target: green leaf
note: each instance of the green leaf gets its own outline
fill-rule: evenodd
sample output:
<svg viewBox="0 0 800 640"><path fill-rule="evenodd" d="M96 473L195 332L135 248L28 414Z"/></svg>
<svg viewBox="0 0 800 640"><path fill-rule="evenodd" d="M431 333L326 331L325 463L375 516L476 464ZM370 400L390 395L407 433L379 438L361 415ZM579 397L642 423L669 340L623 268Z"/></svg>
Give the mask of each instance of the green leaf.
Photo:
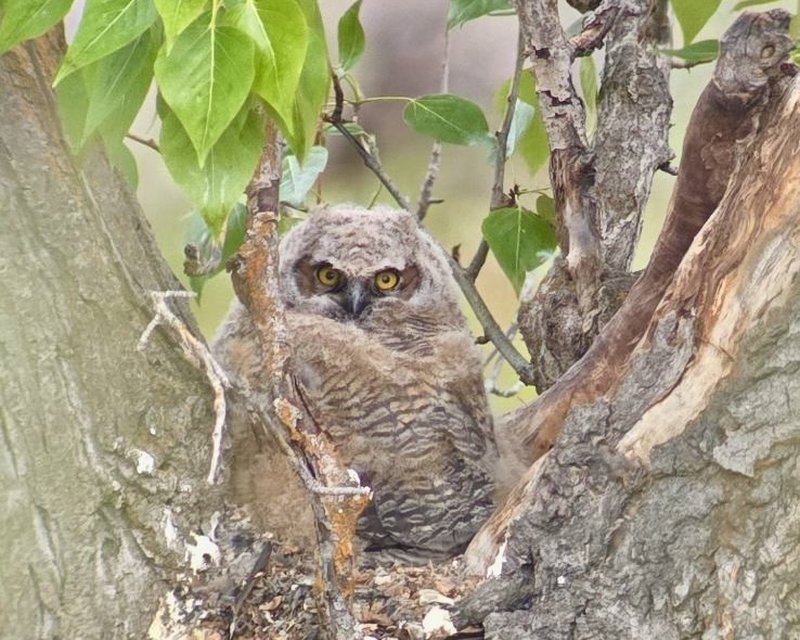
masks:
<svg viewBox="0 0 800 640"><path fill-rule="evenodd" d="M493 140L488 128L487 120L480 107L469 100L450 94L433 94L409 101L403 112L404 121L418 133L433 137L445 143L467 145Z"/></svg>
<svg viewBox="0 0 800 640"><path fill-rule="evenodd" d="M773 3L778 0L744 0L739 2L733 7L733 11L737 11L748 7L765 4Z"/></svg>
<svg viewBox="0 0 800 640"><path fill-rule="evenodd" d="M22 41L42 35L64 17L72 4L72 0L3 0L0 4L2 8L2 19L0 23L0 54Z"/></svg>
<svg viewBox="0 0 800 640"><path fill-rule="evenodd" d="M247 207L241 203L236 203L229 214L226 222L226 226L220 265L220 270L225 268L227 261L236 254L243 243L245 239L247 222Z"/></svg>
<svg viewBox="0 0 800 640"><path fill-rule="evenodd" d="M517 144L517 151L526 163L531 174L538 172L546 163L549 157L549 148L547 135L542 118L534 83L533 76L530 72L524 71L520 77L519 92L519 100L534 107L534 117ZM507 103L507 98L511 83L510 79L503 84L495 95L494 103L499 113L503 113Z"/></svg>
<svg viewBox="0 0 800 640"><path fill-rule="evenodd" d="M596 122L597 112L597 98L598 90L597 73L593 57L591 56L585 56L580 59L579 68L579 74L580 84L587 115L587 120L591 123ZM591 127L587 125L587 129L593 130L593 123Z"/></svg>
<svg viewBox="0 0 800 640"><path fill-rule="evenodd" d="M280 200L298 208L302 208L308 193L321 173L325 168L328 158L328 152L325 147L314 146L309 151L301 167L295 155L287 155L283 158L280 191Z"/></svg>
<svg viewBox="0 0 800 640"><path fill-rule="evenodd" d="M206 4L206 0L154 0L156 9L161 17L168 49L170 49L176 37L198 17L204 11Z"/></svg>
<svg viewBox="0 0 800 640"><path fill-rule="evenodd" d="M515 108L507 138L506 149L506 159L512 156L516 149L520 141L527 132L535 116L535 110L533 106L527 103L517 99Z"/></svg>
<svg viewBox="0 0 800 640"><path fill-rule="evenodd" d="M699 64L713 61L717 58L719 51L719 42L716 40L702 40L694 43L688 46L678 50L670 49L659 50L662 54L680 58L693 63Z"/></svg>
<svg viewBox="0 0 800 640"><path fill-rule="evenodd" d="M202 15L178 36L169 55L162 46L155 63L155 74L161 94L183 126L197 153L200 167L204 164L211 149L239 112L248 96L254 77L253 42L248 38L243 38L238 30L228 26L220 26L213 23L211 11Z"/></svg>
<svg viewBox="0 0 800 640"><path fill-rule="evenodd" d="M556 223L555 206L553 198L545 194L538 195L536 202L536 212L538 216L554 227Z"/></svg>
<svg viewBox="0 0 800 640"><path fill-rule="evenodd" d="M160 147L166 165L173 178L183 188L193 205L200 210L210 229L217 235L229 211L240 198L252 175L261 153L263 138L263 121L253 108L244 107L222 134L207 155L204 165L200 167L190 138L174 112L162 104L160 110L162 124Z"/></svg>
<svg viewBox="0 0 800 640"><path fill-rule="evenodd" d="M88 94L85 81L82 72L69 75L55 88L57 106L65 137L74 155L80 155L83 145L85 125L88 108Z"/></svg>
<svg viewBox="0 0 800 640"><path fill-rule="evenodd" d="M121 139L116 137L110 138L104 136L103 139L106 152L113 165L118 168L132 188L136 189L138 182L138 169L136 160L134 155Z"/></svg>
<svg viewBox="0 0 800 640"><path fill-rule="evenodd" d="M242 203L236 203L228 214L225 224L224 237L221 248L216 236L208 226L202 215L196 211L192 212L189 216L185 236L185 243L193 246L197 253L196 264L192 267L198 271L190 274L189 282L192 289L200 299L205 285L211 278L223 271L228 261L239 249L245 239L247 219L247 209Z"/></svg>
<svg viewBox="0 0 800 640"><path fill-rule="evenodd" d="M720 6L721 0L670 0L675 16L682 29L684 46L691 44L697 35Z"/></svg>
<svg viewBox="0 0 800 640"><path fill-rule="evenodd" d="M482 233L496 259L518 294L524 282L526 273L544 263L558 245L553 227L542 218L532 212L519 207L494 210L482 222Z"/></svg>
<svg viewBox="0 0 800 640"><path fill-rule="evenodd" d="M450 5L447 22L447 29L450 30L472 20L483 16L495 11L505 11L513 8L508 0L451 0Z"/></svg>
<svg viewBox="0 0 800 640"><path fill-rule="evenodd" d="M308 46L309 34L305 17L296 0L246 0L225 13L224 23L229 24L250 38L256 46L256 70L253 90L266 101L268 106L286 129L293 127L292 118L295 96Z"/></svg>
<svg viewBox="0 0 800 640"><path fill-rule="evenodd" d="M88 102L81 142L83 146L97 130L102 129L108 133L112 129L121 136L125 134L136 116L146 96L153 78L153 65L160 42L157 29L150 29L121 49L93 64L83 69L88 95Z"/></svg>
<svg viewBox="0 0 800 640"><path fill-rule="evenodd" d="M359 13L362 0L357 0L343 15L338 24L338 36L339 62L342 70L346 72L354 66L360 58L363 52L365 44L365 36L363 28L359 19Z"/></svg>
<svg viewBox="0 0 800 640"><path fill-rule="evenodd" d="M73 41L68 50L55 79L55 85L71 73L120 49L137 38L153 24L157 16L152 0L87 0L78 30Z"/></svg>
<svg viewBox="0 0 800 640"><path fill-rule="evenodd" d="M316 0L299 0L299 4L304 14L309 30L309 40L304 63L294 101L291 126L287 123L282 124L282 131L294 153L302 160L315 139L321 112L326 103L330 84L329 63L323 23Z"/></svg>

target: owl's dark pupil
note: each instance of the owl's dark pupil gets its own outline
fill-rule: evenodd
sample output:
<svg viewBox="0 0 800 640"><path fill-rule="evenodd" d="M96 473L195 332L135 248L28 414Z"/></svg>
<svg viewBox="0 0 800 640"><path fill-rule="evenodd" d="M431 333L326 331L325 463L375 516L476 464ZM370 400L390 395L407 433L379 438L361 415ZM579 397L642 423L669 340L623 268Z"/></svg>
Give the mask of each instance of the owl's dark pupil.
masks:
<svg viewBox="0 0 800 640"><path fill-rule="evenodd" d="M386 274L384 274L381 278L383 284L388 284L390 281L390 277Z"/></svg>

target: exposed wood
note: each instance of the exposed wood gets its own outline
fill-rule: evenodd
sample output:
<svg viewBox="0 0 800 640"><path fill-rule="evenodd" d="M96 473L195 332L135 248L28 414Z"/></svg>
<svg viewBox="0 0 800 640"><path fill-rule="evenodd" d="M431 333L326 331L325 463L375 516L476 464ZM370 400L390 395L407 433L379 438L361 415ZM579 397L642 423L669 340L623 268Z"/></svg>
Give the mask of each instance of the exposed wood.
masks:
<svg viewBox="0 0 800 640"><path fill-rule="evenodd" d="M539 457L551 447L571 407L592 402L606 393L618 382L618 377L608 373L621 371L636 344L645 332L652 315L685 252L701 227L715 209L734 170L743 141L752 130L770 94L771 87L785 77L785 61L792 44L786 33L790 14L780 9L760 14L742 14L723 39L721 56L711 82L700 98L688 126L680 170L666 220L647 269L634 286L620 310L605 327L585 356L531 406L523 408L510 420L516 425L531 462ZM763 50L770 50L770 56L761 56Z"/></svg>
<svg viewBox="0 0 800 640"><path fill-rule="evenodd" d="M537 463L538 471L526 491L533 501L519 508L504 549L504 573L512 574L518 566L534 573L531 611L502 612L503 602L484 621L486 637L506 640L578 638L794 638L800 630L795 604L796 574L800 567L797 456L800 428L796 398L800 390L800 243L800 142L794 134L800 124L800 81L794 81L791 90L759 128L757 140L718 208L689 251L613 394L571 411L556 447Z"/></svg>
<svg viewBox="0 0 800 640"><path fill-rule="evenodd" d="M728 190L686 254L635 348L624 362L605 361L606 371L618 371L612 382L568 397L563 426L554 447L537 461L501 511L476 538L467 553L474 569L483 571L496 562L502 548L503 574L530 563L537 586L534 611L489 617L487 637L514 639L538 633L544 638L568 637L564 629L577 628L570 637L637 637L684 638L711 629L739 628L743 638L753 631L794 628L780 595L787 578L770 574L773 560L754 551L769 536L778 556L789 561L796 572L795 533L800 517L791 516L781 531L763 523L783 518L796 490L794 467L779 451L800 432L790 390L799 386L796 316L800 307L800 144L795 133L800 125L800 80L775 82L776 95L751 131L746 151L733 167ZM747 17L746 38L759 38L757 19L786 25L782 11ZM772 614L752 612L752 605L741 608L748 579L755 585L751 594ZM776 503L769 506L755 496L769 494ZM779 500L774 492L792 486ZM704 614L682 616L687 608Z"/></svg>

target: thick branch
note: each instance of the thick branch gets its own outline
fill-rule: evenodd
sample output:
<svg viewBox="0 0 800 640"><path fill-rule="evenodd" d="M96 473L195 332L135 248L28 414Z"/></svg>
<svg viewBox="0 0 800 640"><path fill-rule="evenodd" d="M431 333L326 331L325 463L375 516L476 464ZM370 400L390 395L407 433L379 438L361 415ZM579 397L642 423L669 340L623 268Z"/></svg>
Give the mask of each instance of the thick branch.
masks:
<svg viewBox="0 0 800 640"><path fill-rule="evenodd" d="M550 450L567 417L605 397L613 396L632 375L625 374L631 367L633 349L655 339L656 328L667 317L667 306L653 315L693 239L720 202L732 174L734 190L726 200L713 228L701 236L706 258L700 267L695 250L691 255L695 265L689 277L685 268L674 281L676 290L694 291L701 285L710 304L731 266L744 260L730 256L731 229L743 233L740 250L746 251L756 212L767 196L741 201L735 201L760 186L767 194L783 183L770 175L779 172L789 182L800 170L781 154L796 155L788 149L790 136L781 139L779 134L797 128L796 101L790 102L782 124L763 144L765 151L744 153L746 136L755 130L771 89L781 86L783 63L792 43L786 35L789 17L786 12L775 10L762 14L746 14L740 17L723 39L721 57L712 80L694 111L687 133L680 172L667 221L647 270L635 285L620 311L608 324L588 353L553 387L531 405L508 417L518 427L530 461L537 460ZM514 510L520 507L509 502L496 516L475 545L497 545ZM686 302L671 312L679 319L697 314L703 324L703 312L693 307L696 294L672 292L668 299L679 298ZM645 393L626 389L644 403L649 393L649 403L658 401L651 388ZM742 157L750 162L740 173L734 173ZM716 318L720 312L707 307L707 319ZM773 158L780 168L759 166ZM788 216L786 210L775 208L775 215ZM640 373L646 381L658 372ZM763 235L769 233L766 223L761 223ZM653 385L663 393L669 390ZM772 55L762 57L764 49ZM779 196L784 202L786 190ZM713 244L708 239L715 233Z"/></svg>

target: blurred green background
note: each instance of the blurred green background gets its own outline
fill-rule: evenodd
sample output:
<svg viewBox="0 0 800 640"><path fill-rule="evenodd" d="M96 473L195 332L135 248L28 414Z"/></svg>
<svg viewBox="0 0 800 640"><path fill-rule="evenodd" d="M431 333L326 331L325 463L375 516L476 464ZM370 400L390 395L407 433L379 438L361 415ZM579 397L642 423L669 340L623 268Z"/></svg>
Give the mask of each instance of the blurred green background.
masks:
<svg viewBox="0 0 800 640"><path fill-rule="evenodd" d="M366 50L354 72L366 96L417 96L440 91L445 26L449 3L445 0L363 0L361 18L366 34ZM480 239L480 223L488 208L492 173L484 148L444 146L441 171L433 195L445 201L432 207L425 223L446 248L460 244L462 260L469 260ZM449 33L449 91L473 100L484 108L493 129L499 127L501 115L493 108L495 92L512 75L516 42L516 20L512 17L488 17L469 23ZM189 204L171 179L158 154L144 145L128 142L139 163L138 196L168 262L184 284L188 283L182 271L184 237ZM431 140L410 132L401 120L402 103L381 102L362 106L360 123L376 137L384 166L405 194L415 201L429 162ZM321 180L321 196L325 201L369 204L379 184L340 137L329 138L329 165ZM692 108L711 74L712 64L673 72L671 81L674 104L670 142L678 163L686 124ZM478 286L502 327L513 322L517 304L515 292L491 257L478 280ZM674 180L667 174L657 173L634 266L643 268L662 222ZM210 338L231 302L232 292L226 273L207 284L201 304L194 307L202 331ZM336 56L336 23L352 0L325 0L319 3L325 16L330 54ZM726 0L696 39L718 38L739 13L732 11L736 0ZM527 189L547 186L546 170L532 177L521 162L512 161L506 173L506 187L516 182ZM132 131L142 137L158 139L158 122L154 115L154 96L150 96ZM497 410L512 408L531 396L528 391L512 399L493 399ZM563 25L571 25L579 16L562 1ZM797 0L768 3L764 8L782 7L794 12ZM502 384L513 384L512 372L504 372ZM680 31L674 28L675 47L681 47ZM387 193L380 193L378 201L392 205ZM603 54L596 55L599 69Z"/></svg>

